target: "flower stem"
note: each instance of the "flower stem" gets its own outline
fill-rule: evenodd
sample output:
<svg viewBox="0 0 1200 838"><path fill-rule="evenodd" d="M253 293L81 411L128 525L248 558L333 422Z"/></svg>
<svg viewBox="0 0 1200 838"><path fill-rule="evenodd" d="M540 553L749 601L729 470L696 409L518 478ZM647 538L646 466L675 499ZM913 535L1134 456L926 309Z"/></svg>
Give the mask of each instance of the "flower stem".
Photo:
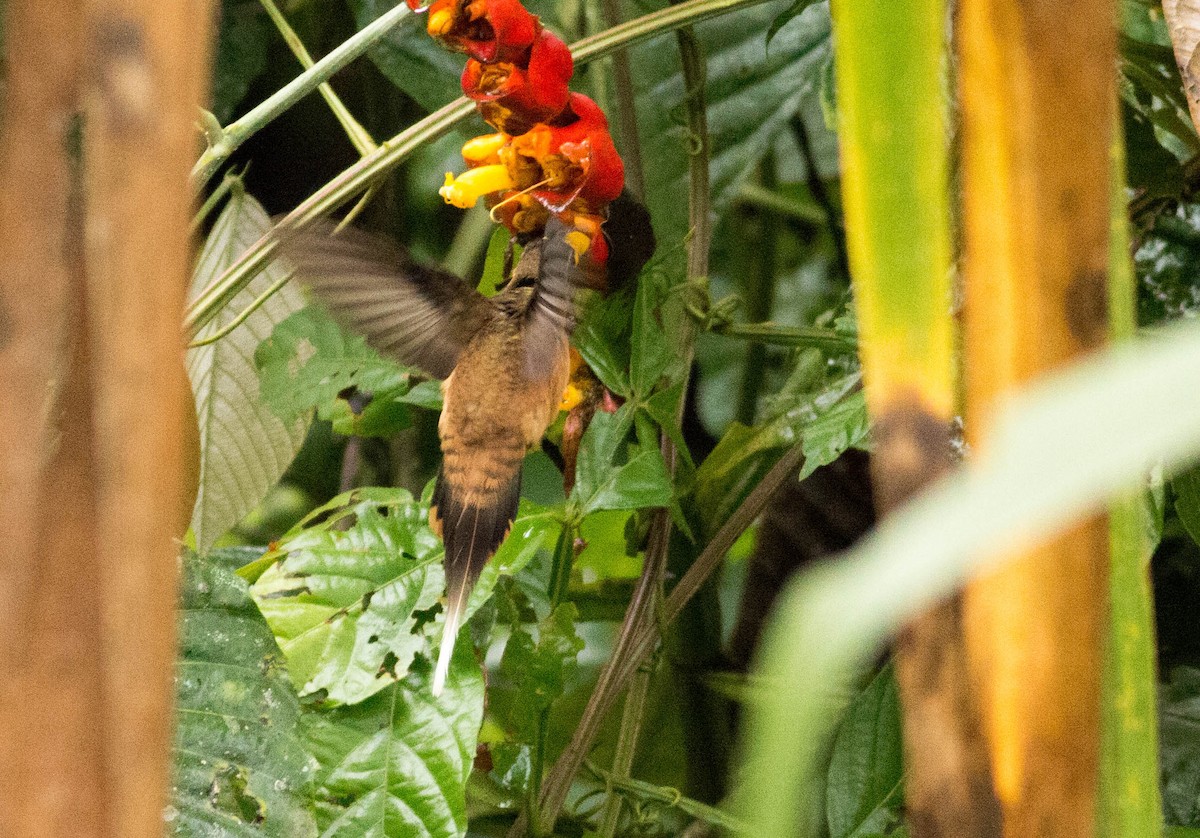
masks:
<svg viewBox="0 0 1200 838"><path fill-rule="evenodd" d="M241 118L221 130L218 138L212 141L193 168L191 177L194 188L198 189L205 184L234 151L251 136L329 79L334 74L361 55L412 11L402 3L381 16L345 41L299 76Z"/></svg>

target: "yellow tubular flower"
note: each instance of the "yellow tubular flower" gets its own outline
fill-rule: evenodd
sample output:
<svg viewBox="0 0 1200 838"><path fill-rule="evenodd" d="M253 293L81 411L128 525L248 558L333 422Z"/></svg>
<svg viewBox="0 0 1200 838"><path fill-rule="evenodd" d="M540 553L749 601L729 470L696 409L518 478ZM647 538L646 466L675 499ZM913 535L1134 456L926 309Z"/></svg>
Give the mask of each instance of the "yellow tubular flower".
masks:
<svg viewBox="0 0 1200 838"><path fill-rule="evenodd" d="M462 209L473 207L481 196L504 190L513 188L514 184L505 165L493 164L470 169L456 177L451 173L447 173L444 185L439 189L439 193L447 203Z"/></svg>
<svg viewBox="0 0 1200 838"><path fill-rule="evenodd" d="M468 163L477 164L493 159L498 159L497 154L509 139L507 135L500 133L493 133L479 136L467 141L462 148L462 156Z"/></svg>
<svg viewBox="0 0 1200 838"><path fill-rule="evenodd" d="M581 403L583 399L583 394L581 389L574 384L568 384L562 396L559 407L559 411L569 411L573 409Z"/></svg>

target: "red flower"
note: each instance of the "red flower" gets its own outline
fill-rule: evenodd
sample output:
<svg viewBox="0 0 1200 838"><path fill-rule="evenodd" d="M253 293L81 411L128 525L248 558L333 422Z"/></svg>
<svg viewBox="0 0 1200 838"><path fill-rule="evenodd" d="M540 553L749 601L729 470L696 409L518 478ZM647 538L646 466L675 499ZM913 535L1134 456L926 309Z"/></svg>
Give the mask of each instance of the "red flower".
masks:
<svg viewBox="0 0 1200 838"><path fill-rule="evenodd" d="M610 135L606 118L597 104L584 94L572 93L566 110L550 124L538 124L524 135L513 138L507 150L501 150L499 158L507 164L517 189L531 189L531 194L552 212L558 213L577 202L573 208L584 213L596 213L620 194L624 183L623 164Z"/></svg>
<svg viewBox="0 0 1200 838"><path fill-rule="evenodd" d="M449 49L464 53L485 64L499 61L518 62L533 44L542 28L539 19L527 11L518 0L436 0L429 10L427 31ZM407 0L411 6L420 0Z"/></svg>
<svg viewBox="0 0 1200 838"><path fill-rule="evenodd" d="M567 104L569 94L568 85L573 72L573 60L569 49L563 41L547 30L542 30L523 61L484 63L476 59L468 60L461 79L463 92L477 102L480 113L488 123L511 136L526 133L537 123L546 121L563 111Z"/></svg>

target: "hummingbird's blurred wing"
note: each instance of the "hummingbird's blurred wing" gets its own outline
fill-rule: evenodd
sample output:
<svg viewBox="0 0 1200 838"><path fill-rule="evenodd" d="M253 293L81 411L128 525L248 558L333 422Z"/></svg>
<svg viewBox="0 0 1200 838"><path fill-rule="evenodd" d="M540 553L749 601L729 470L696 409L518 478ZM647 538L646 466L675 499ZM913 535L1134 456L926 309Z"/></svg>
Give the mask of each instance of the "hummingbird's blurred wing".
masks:
<svg viewBox="0 0 1200 838"><path fill-rule="evenodd" d="M418 263L392 241L348 226L335 234L331 222L319 222L306 230L287 233L280 240L281 253L296 268L296 277L312 291L342 325L365 337L369 344L382 353L443 380L451 374L464 347L487 321L491 310L484 297L459 277Z"/></svg>
<svg viewBox="0 0 1200 838"><path fill-rule="evenodd" d="M536 284L529 310L524 342L526 374L535 379L539 370L545 370L550 366L547 360L556 353L565 351L565 341L574 329L578 313L577 294L588 283L578 263L577 253L566 237L575 229L565 225L552 215L546 225L543 239L530 245L539 247Z"/></svg>

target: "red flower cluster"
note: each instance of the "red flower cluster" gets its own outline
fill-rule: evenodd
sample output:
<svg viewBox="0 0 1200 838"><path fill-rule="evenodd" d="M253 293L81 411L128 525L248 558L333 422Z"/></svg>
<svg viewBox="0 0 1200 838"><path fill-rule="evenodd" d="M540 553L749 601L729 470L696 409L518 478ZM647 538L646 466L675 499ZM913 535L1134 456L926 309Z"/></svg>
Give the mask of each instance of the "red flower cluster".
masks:
<svg viewBox="0 0 1200 838"><path fill-rule="evenodd" d="M485 196L496 219L516 234L539 233L551 213L574 225L591 243L580 242L579 252L590 250L591 259L602 265L608 258L603 236L597 235L606 215L606 205L620 194L624 181L623 165L612 140L604 113L592 99L567 89L574 68L569 48L516 0L437 0L429 8L427 31L447 48L469 56L462 77L463 92L476 102L481 116L499 132L473 139L463 146L463 155L471 169L456 178L450 174L440 192L447 202L466 208ZM411 8L419 11L419 0L407 0Z"/></svg>

